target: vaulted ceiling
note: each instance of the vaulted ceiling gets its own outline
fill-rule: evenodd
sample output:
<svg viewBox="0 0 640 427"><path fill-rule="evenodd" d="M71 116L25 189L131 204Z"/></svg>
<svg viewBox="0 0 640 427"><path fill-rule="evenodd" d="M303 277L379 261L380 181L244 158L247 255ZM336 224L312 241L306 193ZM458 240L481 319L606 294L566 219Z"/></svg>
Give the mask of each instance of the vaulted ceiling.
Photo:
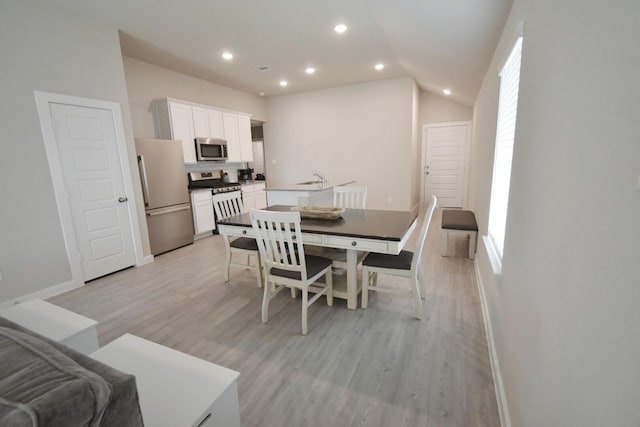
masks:
<svg viewBox="0 0 640 427"><path fill-rule="evenodd" d="M473 104L511 6L513 0L321 0L194 0L172 1L146 0L50 0L55 3L116 27L120 30L123 53L128 56L258 95L273 96L398 76L412 76L421 88L437 93L446 88L451 90L450 98L467 105ZM334 32L334 26L339 23L347 24L348 30L341 34ZM226 50L235 56L227 62L220 56ZM378 62L385 65L381 71L373 69ZM304 73L307 67L315 68L315 74ZM279 86L282 79L289 83L286 87Z"/></svg>

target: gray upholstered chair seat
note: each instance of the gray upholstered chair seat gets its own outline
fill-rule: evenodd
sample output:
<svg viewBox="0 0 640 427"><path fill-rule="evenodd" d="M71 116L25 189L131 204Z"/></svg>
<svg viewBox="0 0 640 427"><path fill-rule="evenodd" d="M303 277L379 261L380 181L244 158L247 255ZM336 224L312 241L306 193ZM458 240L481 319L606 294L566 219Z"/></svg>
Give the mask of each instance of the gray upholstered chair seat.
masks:
<svg viewBox="0 0 640 427"><path fill-rule="evenodd" d="M230 242L230 247L234 248L247 250L254 251L258 251L258 246L256 240L253 238L240 237Z"/></svg>
<svg viewBox="0 0 640 427"><path fill-rule="evenodd" d="M327 258L311 255L305 255L305 263L308 277L312 277L314 276L332 264L332 260ZM301 273L293 271L276 268L271 268L271 274L278 276L285 277L296 280L301 280Z"/></svg>
<svg viewBox="0 0 640 427"><path fill-rule="evenodd" d="M476 222L474 213L472 211L464 210L443 210L442 217L441 228L446 229L463 230L478 231L478 227Z"/></svg>
<svg viewBox="0 0 640 427"><path fill-rule="evenodd" d="M367 266L401 270L410 270L414 252L402 250L398 255L374 253L369 253L363 261L363 266Z"/></svg>

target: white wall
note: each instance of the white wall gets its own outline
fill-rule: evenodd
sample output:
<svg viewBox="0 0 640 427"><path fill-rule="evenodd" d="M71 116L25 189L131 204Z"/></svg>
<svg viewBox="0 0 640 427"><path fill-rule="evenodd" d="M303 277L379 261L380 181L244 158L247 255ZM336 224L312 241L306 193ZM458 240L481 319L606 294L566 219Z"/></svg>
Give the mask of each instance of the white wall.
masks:
<svg viewBox="0 0 640 427"><path fill-rule="evenodd" d="M359 184L368 186L367 206L371 208L404 210L412 207L412 182L413 110L414 82L410 77L405 77L357 84L285 96L269 98L267 102L268 120L264 125L266 174L270 186L289 185L314 178L311 171L318 169L326 171L331 185L355 179Z"/></svg>
<svg viewBox="0 0 640 427"><path fill-rule="evenodd" d="M266 121L266 102L263 98L190 76L128 57L124 57L124 67L134 133L135 137L155 137L153 119L150 108L151 100L170 97L183 100L252 114L252 119Z"/></svg>
<svg viewBox="0 0 640 427"><path fill-rule="evenodd" d="M473 114L473 108L456 102L437 94L423 90L419 90L419 120L421 125L424 124L439 123L461 121L471 121Z"/></svg>
<svg viewBox="0 0 640 427"><path fill-rule="evenodd" d="M34 90L119 102L122 108L126 136L133 153L131 125L121 56L117 31L43 2L34 0L0 0L0 80L2 99L0 106L0 127L3 139L0 145L0 252L0 271L4 279L0 284L0 302L9 300L70 282L71 276L34 97Z"/></svg>
<svg viewBox="0 0 640 427"><path fill-rule="evenodd" d="M498 68L508 52L517 22L524 19L525 29L516 136L502 277L494 276L482 243L476 260L488 303L495 343L513 426L640 426L640 370L637 365L640 358L640 262L640 192L637 185L640 171L640 43L640 2L628 0L605 2L593 0L542 1L516 0L502 37L475 104L471 175L469 197L482 233L486 235L499 85Z"/></svg>

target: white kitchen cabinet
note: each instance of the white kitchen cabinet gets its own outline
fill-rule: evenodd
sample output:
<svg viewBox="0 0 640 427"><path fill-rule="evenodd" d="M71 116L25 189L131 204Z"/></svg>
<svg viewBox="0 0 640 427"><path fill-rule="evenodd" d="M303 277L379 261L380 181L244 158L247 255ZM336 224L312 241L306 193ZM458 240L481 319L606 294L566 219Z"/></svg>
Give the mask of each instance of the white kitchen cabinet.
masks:
<svg viewBox="0 0 640 427"><path fill-rule="evenodd" d="M193 106L192 109L193 118L194 134L195 137L206 138L210 138L210 131L208 109L200 107Z"/></svg>
<svg viewBox="0 0 640 427"><path fill-rule="evenodd" d="M253 161L253 153L251 137L250 118L249 116L227 112L222 113L223 118L224 132L227 143L228 155L227 162L249 162Z"/></svg>
<svg viewBox="0 0 640 427"><path fill-rule="evenodd" d="M185 163L193 164L196 163L196 157L194 140L195 136L192 106L188 104L169 100L159 100L154 102L154 112L156 136L163 139L169 139L180 140L182 143L183 154Z"/></svg>
<svg viewBox="0 0 640 427"><path fill-rule="evenodd" d="M210 232L216 228L214 216L211 189L207 190L191 191L191 199L194 223L194 226L196 238L204 237L211 234Z"/></svg>
<svg viewBox="0 0 640 427"><path fill-rule="evenodd" d="M267 207L267 201L266 194L265 183L254 183L252 184L243 184L241 187L243 199L243 204L246 212L252 209L262 209Z"/></svg>
<svg viewBox="0 0 640 427"><path fill-rule="evenodd" d="M153 102L156 133L157 138L181 140L183 147L184 163L193 164L197 162L194 140L196 137L226 139L228 152L228 162L240 163L253 161L253 152L251 136L250 116L243 113L215 109L207 106L173 99L161 99Z"/></svg>
<svg viewBox="0 0 640 427"><path fill-rule="evenodd" d="M242 158L240 144L240 140L238 122L238 114L223 112L223 121L225 137L227 143L228 157L227 162L242 162Z"/></svg>
<svg viewBox="0 0 640 427"><path fill-rule="evenodd" d="M207 111L208 116L209 130L209 137L212 138L225 139L225 136L223 122L223 113L220 111L209 109Z"/></svg>
<svg viewBox="0 0 640 427"><path fill-rule="evenodd" d="M225 136L223 122L223 113L220 111L197 106L192 107L194 126L194 131L195 137L225 139Z"/></svg>
<svg viewBox="0 0 640 427"><path fill-rule="evenodd" d="M253 148L251 134L251 130L250 117L245 115L238 115L238 123L239 137L241 157L243 162L253 162Z"/></svg>
<svg viewBox="0 0 640 427"><path fill-rule="evenodd" d="M185 163L196 163L196 157L194 141L194 134L192 110L191 106L173 102L169 102L169 113L171 130L171 134L165 136L165 137L182 141L183 154Z"/></svg>

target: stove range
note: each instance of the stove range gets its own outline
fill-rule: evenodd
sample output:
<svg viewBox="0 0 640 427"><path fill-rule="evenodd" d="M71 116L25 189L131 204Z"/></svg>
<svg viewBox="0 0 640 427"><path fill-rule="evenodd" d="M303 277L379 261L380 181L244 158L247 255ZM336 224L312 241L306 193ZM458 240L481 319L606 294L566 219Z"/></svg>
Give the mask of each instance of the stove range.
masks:
<svg viewBox="0 0 640 427"><path fill-rule="evenodd" d="M239 191L241 188L240 184L236 182L234 183L226 182L221 178L215 178L219 176L219 172L215 171L211 171L207 172L192 172L188 174L189 184L189 189L211 188L213 193L216 194L234 191Z"/></svg>

